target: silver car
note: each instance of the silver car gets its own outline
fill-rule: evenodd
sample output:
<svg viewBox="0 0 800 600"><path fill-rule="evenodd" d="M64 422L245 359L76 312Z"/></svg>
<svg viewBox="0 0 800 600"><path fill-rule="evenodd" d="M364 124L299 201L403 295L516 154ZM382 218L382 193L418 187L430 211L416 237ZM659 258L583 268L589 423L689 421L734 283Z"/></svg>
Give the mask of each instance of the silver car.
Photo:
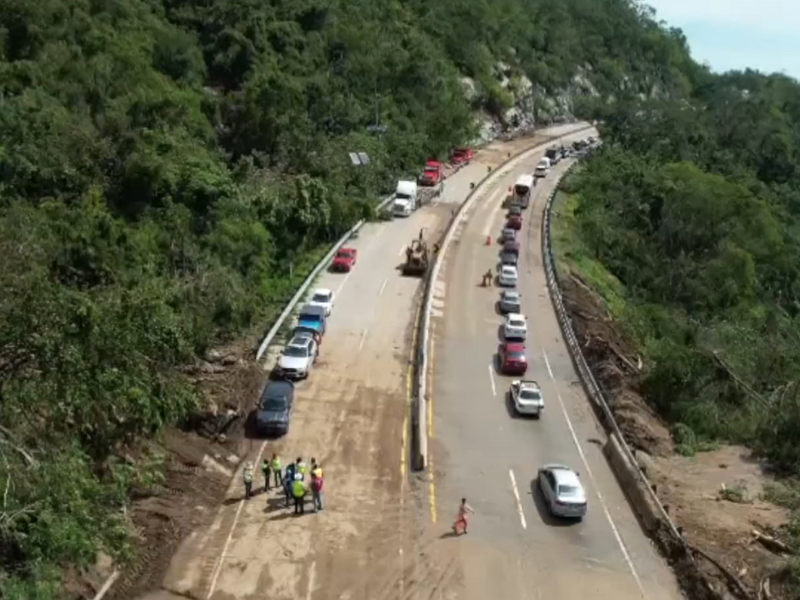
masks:
<svg viewBox="0 0 800 600"><path fill-rule="evenodd" d="M515 290L503 290L500 295L500 311L505 314L512 313L517 313L521 312L521 294Z"/></svg>
<svg viewBox="0 0 800 600"><path fill-rule="evenodd" d="M548 464L539 469L537 479L542 494L552 514L559 517L568 518L574 518L580 520L584 517L587 511L587 504L585 492L577 473L567 466L560 464Z"/></svg>
<svg viewBox="0 0 800 600"><path fill-rule="evenodd" d="M303 336L296 336L283 350L279 358L276 370L278 374L288 379L302 379L308 377L309 373L315 362L317 355L317 344L313 339Z"/></svg>

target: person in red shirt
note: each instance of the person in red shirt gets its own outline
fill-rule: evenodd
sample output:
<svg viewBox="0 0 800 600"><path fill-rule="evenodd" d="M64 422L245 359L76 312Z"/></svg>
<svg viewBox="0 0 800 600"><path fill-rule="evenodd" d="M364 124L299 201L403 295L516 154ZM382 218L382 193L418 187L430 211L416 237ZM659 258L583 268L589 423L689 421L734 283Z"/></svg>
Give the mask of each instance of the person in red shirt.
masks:
<svg viewBox="0 0 800 600"><path fill-rule="evenodd" d="M321 511L323 510L324 484L324 479L323 472L320 465L315 463L315 460L311 471L311 488L315 512Z"/></svg>

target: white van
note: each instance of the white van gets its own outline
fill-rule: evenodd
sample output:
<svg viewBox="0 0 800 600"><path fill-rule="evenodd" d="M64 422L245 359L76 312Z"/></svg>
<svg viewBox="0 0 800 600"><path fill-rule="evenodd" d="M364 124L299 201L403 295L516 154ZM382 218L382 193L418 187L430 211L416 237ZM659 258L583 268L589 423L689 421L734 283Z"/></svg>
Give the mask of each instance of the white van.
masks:
<svg viewBox="0 0 800 600"><path fill-rule="evenodd" d="M530 175L523 175L519 177L512 190L511 204L512 206L516 205L524 209L528 207L530 198L531 191L534 186L534 177Z"/></svg>
<svg viewBox="0 0 800 600"><path fill-rule="evenodd" d="M534 172L534 178L545 178L550 170L551 163L548 158L544 157L539 162Z"/></svg>

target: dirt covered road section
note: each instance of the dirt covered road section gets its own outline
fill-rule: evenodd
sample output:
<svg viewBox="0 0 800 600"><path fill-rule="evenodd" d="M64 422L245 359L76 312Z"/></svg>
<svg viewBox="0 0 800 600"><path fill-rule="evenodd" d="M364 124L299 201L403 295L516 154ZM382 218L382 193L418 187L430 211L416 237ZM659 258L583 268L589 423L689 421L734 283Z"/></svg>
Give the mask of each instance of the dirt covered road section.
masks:
<svg viewBox="0 0 800 600"><path fill-rule="evenodd" d="M326 273L312 286L332 289L337 297L317 365L307 380L297 384L296 406L288 436L274 442L248 436L242 416L252 408L274 360L274 354L254 372L225 351L197 369L198 382L215 394L214 432L218 441L203 447L180 480L175 478L174 489L143 500L157 507L160 514L138 513L144 562L112 589L111 598L270 598L400 598L413 589L433 587L440 570L423 578L411 575L423 571L418 552L421 530L416 521L416 497L406 478L409 354L421 278L404 277L400 271L406 245L421 232L429 243L440 239L454 210L470 191L470 186L508 156L547 138L539 137L493 144L477 153L474 162L448 177L443 195L408 218L366 225L350 244L360 252L356 266L350 274ZM297 457L316 458L323 466L327 484L324 511L313 515L309 499L306 515L296 516L286 507L283 492L263 490L263 480L257 471L254 497L243 502L242 468L245 460L256 461L277 451L284 465ZM183 436L177 446L189 445L189 436ZM243 379L236 387L228 377Z"/></svg>
<svg viewBox="0 0 800 600"><path fill-rule="evenodd" d="M575 250L579 243L571 216L575 206L569 196L560 193L553 205L553 240L564 303L585 357L628 443L635 452L637 460L693 552L694 561L687 561L677 546L665 538L662 542L684 587L693 598L790 598L787 564L789 557L770 541L788 520L788 511L768 501L775 492L777 485L767 473L766 465L745 448L730 446L697 447L692 440L682 439L680 428L673 430L646 400L640 388L648 366L622 323L614 317L600 290L589 283L603 266L586 260L586 254Z"/></svg>

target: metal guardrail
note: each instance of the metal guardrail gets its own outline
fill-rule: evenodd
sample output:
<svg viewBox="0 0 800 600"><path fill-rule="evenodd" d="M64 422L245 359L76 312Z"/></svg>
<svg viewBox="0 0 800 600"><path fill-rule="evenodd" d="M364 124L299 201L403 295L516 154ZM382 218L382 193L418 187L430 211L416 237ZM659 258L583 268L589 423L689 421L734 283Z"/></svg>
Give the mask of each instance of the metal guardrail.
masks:
<svg viewBox="0 0 800 600"><path fill-rule="evenodd" d="M324 268L328 266L338 250L361 228L366 221L361 219L334 244L330 250L320 261L306 278L298 290L286 306L262 341L256 354L256 362L260 361L268 348L272 343L276 335L315 279ZM376 211L380 211L390 203L394 196L392 195L381 201L376 207Z"/></svg>
<svg viewBox="0 0 800 600"><path fill-rule="evenodd" d="M562 181L578 163L572 163L559 178L554 189L548 197L545 205L542 226L542 248L547 284L556 315L574 365L588 397L599 409L604 418L605 424L618 439L621 448L633 474L647 491L661 521L666 526L673 537L683 545L686 545L682 536L655 492L651 484L639 466L632 451L622 433L600 387L597 382L584 356L577 338L570 318L565 308L551 243L551 220L552 206Z"/></svg>
<svg viewBox="0 0 800 600"><path fill-rule="evenodd" d="M588 125L557 136L549 136L542 142L517 152L488 172L473 188L456 210L448 226L438 253L426 278L422 308L417 339L417 367L415 371L412 401L412 435L413 445L411 465L416 470L424 470L427 465L427 405L428 397L427 382L430 317L433 294L440 267L451 239L466 210L483 185L499 171L526 154L535 151L557 139L591 129L593 125Z"/></svg>
<svg viewBox="0 0 800 600"><path fill-rule="evenodd" d="M256 362L260 361L289 317L296 306L302 299L307 290L319 274L329 263L337 252L364 224L366 220L360 220L334 244L330 251L325 255L306 278L284 309L261 342L256 354ZM502 134L496 139L509 140L530 133L532 128L520 128L519 130L506 134ZM376 211L380 211L390 203L394 196L390 195L379 203L376 207ZM461 169L465 165L457 165L451 175Z"/></svg>

